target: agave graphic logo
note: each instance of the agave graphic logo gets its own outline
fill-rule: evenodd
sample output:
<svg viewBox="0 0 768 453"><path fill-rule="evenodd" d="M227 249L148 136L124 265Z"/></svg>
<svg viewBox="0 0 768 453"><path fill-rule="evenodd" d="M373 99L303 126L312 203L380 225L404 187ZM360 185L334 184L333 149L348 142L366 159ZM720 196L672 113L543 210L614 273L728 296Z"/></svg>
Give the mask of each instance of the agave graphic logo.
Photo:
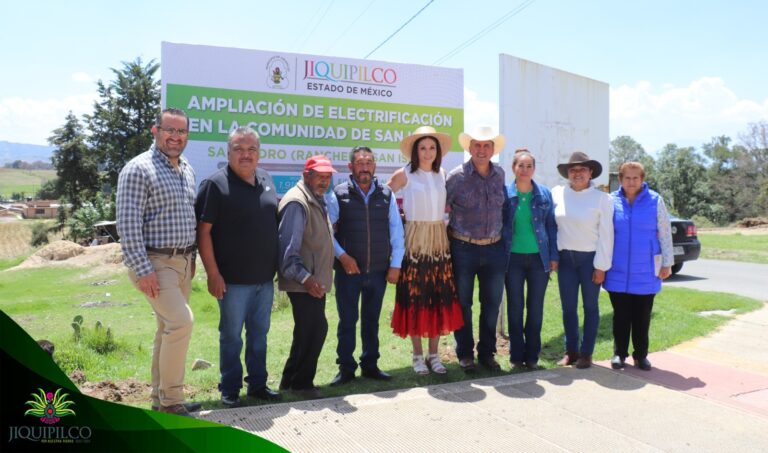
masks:
<svg viewBox="0 0 768 453"><path fill-rule="evenodd" d="M61 388L53 392L46 392L38 387L38 393L32 393L33 400L28 401L24 404L32 407L28 410L23 415L36 417L47 426L33 425L35 426L21 425L8 426L8 442L11 443L19 441L46 444L82 444L91 443L93 433L90 426L67 426L63 424L56 425L63 417L77 415L68 407L76 404L72 401L68 401L68 393L63 393Z"/></svg>
<svg viewBox="0 0 768 453"><path fill-rule="evenodd" d="M43 423L51 425L59 422L61 418L70 415L75 415L75 412L68 407L76 403L67 400L68 394L61 394L61 388L57 389L55 393L49 392L46 393L43 389L38 388L39 394L32 393L34 400L27 401L25 404L33 407L26 411L24 415L38 416Z"/></svg>

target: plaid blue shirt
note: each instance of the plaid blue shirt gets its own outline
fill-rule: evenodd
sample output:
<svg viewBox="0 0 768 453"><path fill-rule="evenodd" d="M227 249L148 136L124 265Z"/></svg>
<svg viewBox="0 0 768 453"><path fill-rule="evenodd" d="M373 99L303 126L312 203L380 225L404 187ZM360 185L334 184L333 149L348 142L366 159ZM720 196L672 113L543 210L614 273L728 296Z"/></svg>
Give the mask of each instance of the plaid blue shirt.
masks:
<svg viewBox="0 0 768 453"><path fill-rule="evenodd" d="M195 195L195 172L184 157L180 156L178 171L170 162L154 145L149 150L133 158L121 171L118 179L117 198L117 226L124 258L124 263L140 277L152 273L154 269L147 256L146 248L184 248L195 244L196 217L194 209Z"/></svg>
<svg viewBox="0 0 768 453"><path fill-rule="evenodd" d="M492 162L489 174L484 178L475 168L471 160L451 170L446 181L447 198L446 202L451 208L450 214L449 227L461 235L476 239L485 239L501 236L503 219L502 211L506 198L504 170L498 165Z"/></svg>

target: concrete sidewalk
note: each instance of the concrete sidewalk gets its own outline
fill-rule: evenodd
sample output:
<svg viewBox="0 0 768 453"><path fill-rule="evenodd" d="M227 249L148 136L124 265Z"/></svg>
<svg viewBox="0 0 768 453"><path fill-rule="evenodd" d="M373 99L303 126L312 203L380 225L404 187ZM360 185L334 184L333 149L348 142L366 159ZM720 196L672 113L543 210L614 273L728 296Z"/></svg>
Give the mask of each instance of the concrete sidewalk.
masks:
<svg viewBox="0 0 768 453"><path fill-rule="evenodd" d="M272 441L293 452L362 452L577 451L593 452L640 451L768 451L768 416L725 405L716 400L699 397L639 379L628 373L620 373L596 366L587 370L563 368L430 387L314 401L208 412L202 418L240 428Z"/></svg>
<svg viewBox="0 0 768 453"><path fill-rule="evenodd" d="M566 367L428 387L312 401L203 412L201 418L237 427L272 441L294 452L362 452L573 451L595 452L638 451L768 451L768 374L764 357L768 347L768 311L767 307L736 319L711 336L650 356L655 368L647 373L630 366L618 372L599 364L587 370ZM730 358L726 362L708 361L707 357Z"/></svg>
<svg viewBox="0 0 768 453"><path fill-rule="evenodd" d="M619 452L627 451L768 452L768 304L761 309L736 318L708 337L697 339L649 356L654 368L647 373L631 366L614 372L606 361L586 370L565 367L427 387L319 400L201 412L200 417L246 430L295 452L441 452L550 451Z"/></svg>

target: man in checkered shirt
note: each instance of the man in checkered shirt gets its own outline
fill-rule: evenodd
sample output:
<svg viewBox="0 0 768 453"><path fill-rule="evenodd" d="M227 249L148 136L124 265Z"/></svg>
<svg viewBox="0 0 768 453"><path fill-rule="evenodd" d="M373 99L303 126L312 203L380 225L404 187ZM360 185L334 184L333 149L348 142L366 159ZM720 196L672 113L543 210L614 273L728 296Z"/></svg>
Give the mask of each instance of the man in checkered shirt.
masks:
<svg viewBox="0 0 768 453"><path fill-rule="evenodd" d="M193 315L188 303L195 266L195 174L188 161L181 156L187 143L189 121L185 112L177 109L166 109L161 112L151 130L155 140L151 148L130 161L120 172L117 191L117 223L124 259L132 282L144 294L154 310L157 323L151 366L152 390L152 409L184 416L200 408L200 404L184 404L183 384L186 357L192 331Z"/></svg>

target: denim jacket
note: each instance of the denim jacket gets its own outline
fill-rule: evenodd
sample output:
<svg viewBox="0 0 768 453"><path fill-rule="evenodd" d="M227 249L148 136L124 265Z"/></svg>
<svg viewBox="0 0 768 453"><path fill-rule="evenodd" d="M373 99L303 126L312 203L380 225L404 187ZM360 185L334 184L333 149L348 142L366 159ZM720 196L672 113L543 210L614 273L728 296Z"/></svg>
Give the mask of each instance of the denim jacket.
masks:
<svg viewBox="0 0 768 453"><path fill-rule="evenodd" d="M533 196L531 202L532 217L534 230L537 238L540 256L542 260L543 267L546 272L550 272L550 261L559 261L559 255L557 247L557 227L554 214L554 205L550 190L544 186L532 181L533 189ZM518 206L519 200L515 183L513 182L505 188L506 198L503 209L503 222L502 237L505 248L509 252L514 234L514 216Z"/></svg>

